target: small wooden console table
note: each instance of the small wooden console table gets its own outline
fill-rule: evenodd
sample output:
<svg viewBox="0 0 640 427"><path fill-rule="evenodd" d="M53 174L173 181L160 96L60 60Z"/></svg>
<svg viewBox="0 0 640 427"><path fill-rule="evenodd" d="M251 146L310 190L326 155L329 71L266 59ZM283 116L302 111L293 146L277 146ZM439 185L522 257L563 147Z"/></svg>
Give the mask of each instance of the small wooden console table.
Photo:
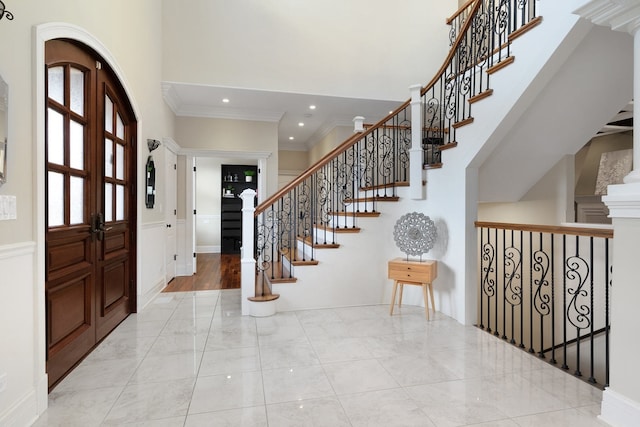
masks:
<svg viewBox="0 0 640 427"><path fill-rule="evenodd" d="M430 297L433 310L436 311L432 287L432 282L437 276L437 261L430 260L420 261L407 260L404 258L396 258L388 262L388 278L394 280L390 310L390 315L394 314L393 313L398 285L400 286L400 295L398 305L400 308L402 301L403 285L414 285L422 287L424 299L426 318L429 319L429 306L428 301Z"/></svg>

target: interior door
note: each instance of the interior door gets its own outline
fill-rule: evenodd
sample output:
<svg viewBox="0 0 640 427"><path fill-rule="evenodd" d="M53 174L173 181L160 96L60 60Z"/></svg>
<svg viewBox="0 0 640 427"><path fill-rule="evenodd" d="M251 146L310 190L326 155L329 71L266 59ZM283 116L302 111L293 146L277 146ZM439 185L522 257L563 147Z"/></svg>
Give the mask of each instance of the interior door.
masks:
<svg viewBox="0 0 640 427"><path fill-rule="evenodd" d="M54 385L110 331L135 309L135 249L135 186L135 119L114 75L103 66L96 54L69 41L54 40L46 43L45 51L46 73L46 232L46 274L45 293L46 309L47 369L50 386Z"/></svg>
<svg viewBox="0 0 640 427"><path fill-rule="evenodd" d="M168 283L176 277L176 268L177 246L176 240L177 212L177 155L169 149L165 147L165 174L166 180L165 184L166 194L165 198L166 202L165 214L166 226L166 248L165 252L166 266L166 282Z"/></svg>

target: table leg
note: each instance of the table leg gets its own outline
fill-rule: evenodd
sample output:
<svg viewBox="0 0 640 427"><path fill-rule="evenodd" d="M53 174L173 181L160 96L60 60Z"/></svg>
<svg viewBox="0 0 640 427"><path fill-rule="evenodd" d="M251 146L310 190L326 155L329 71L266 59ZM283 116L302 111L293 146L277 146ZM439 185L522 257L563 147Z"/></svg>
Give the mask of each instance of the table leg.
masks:
<svg viewBox="0 0 640 427"><path fill-rule="evenodd" d="M428 297L427 284L423 282L422 287L424 300L425 306L425 311L427 320L431 319L430 318L429 312Z"/></svg>
<svg viewBox="0 0 640 427"><path fill-rule="evenodd" d="M397 280L394 280L394 283L392 293L392 297L390 307L390 316L391 314L392 316L395 303L396 294L397 290L398 282Z"/></svg>
<svg viewBox="0 0 640 427"><path fill-rule="evenodd" d="M428 284L429 288L430 297L432 305L432 307L435 314L436 311L435 301L434 299L433 292L433 288L431 283Z"/></svg>

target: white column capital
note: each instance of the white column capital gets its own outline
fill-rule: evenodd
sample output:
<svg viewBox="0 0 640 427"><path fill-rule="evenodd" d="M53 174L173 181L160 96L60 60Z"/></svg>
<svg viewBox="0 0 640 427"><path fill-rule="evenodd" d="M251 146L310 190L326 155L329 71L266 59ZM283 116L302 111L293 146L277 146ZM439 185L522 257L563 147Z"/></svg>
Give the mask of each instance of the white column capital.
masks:
<svg viewBox="0 0 640 427"><path fill-rule="evenodd" d="M609 207L610 217L615 218L640 218L640 182L635 182L626 184L612 185L607 188L608 194L602 197L602 201Z"/></svg>
<svg viewBox="0 0 640 427"><path fill-rule="evenodd" d="M409 87L410 92L411 96L411 104L413 104L417 102L419 103L421 99L421 95L422 85L418 84L414 84Z"/></svg>
<svg viewBox="0 0 640 427"><path fill-rule="evenodd" d="M353 118L354 126L354 133L360 133L364 131L364 122L365 118L362 116L357 116Z"/></svg>

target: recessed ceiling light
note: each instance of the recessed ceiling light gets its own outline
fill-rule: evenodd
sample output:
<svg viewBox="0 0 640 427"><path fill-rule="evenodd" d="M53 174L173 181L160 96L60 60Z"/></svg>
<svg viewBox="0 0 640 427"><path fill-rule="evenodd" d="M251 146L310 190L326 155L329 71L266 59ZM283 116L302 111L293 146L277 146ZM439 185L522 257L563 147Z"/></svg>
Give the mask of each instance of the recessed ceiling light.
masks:
<svg viewBox="0 0 640 427"><path fill-rule="evenodd" d="M311 105L310 104L309 109L314 110L316 109L316 106L315 105Z"/></svg>
<svg viewBox="0 0 640 427"><path fill-rule="evenodd" d="M289 140L294 140L295 139L292 135L291 137L290 135Z"/></svg>
<svg viewBox="0 0 640 427"><path fill-rule="evenodd" d="M298 125L298 126L303 127L304 125L304 123L303 122L299 122Z"/></svg>
<svg viewBox="0 0 640 427"><path fill-rule="evenodd" d="M229 103L231 101L227 98L225 98L221 100L223 101L221 102L225 103Z"/></svg>

